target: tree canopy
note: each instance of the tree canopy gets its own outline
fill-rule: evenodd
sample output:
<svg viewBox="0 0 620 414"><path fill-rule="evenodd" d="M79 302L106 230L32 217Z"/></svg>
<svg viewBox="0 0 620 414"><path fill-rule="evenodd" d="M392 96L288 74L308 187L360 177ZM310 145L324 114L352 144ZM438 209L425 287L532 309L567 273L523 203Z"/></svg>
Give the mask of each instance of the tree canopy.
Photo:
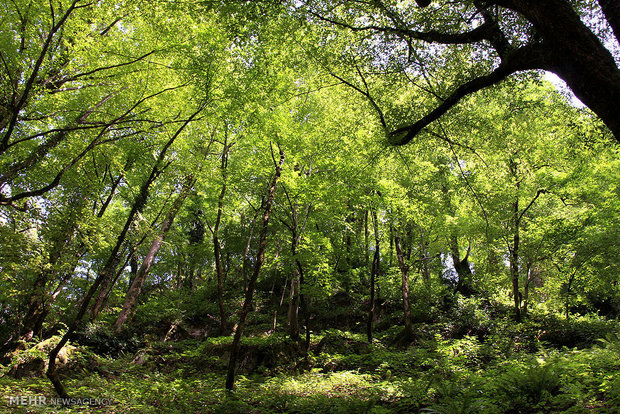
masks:
<svg viewBox="0 0 620 414"><path fill-rule="evenodd" d="M252 404L242 410L289 410L280 381L322 381L349 372L363 387L359 398L389 412L446 411L455 400L481 412L532 412L546 410L612 409L617 401L617 339L620 310L620 150L620 68L620 6L612 0L488 1L239 1L55 0L40 4L26 0L0 0L0 374L0 388L23 390L22 376L47 374L57 395L66 399L83 391L84 372L96 376L95 384L116 376L101 366L115 365L135 382L106 390L116 399L132 387L157 400L143 388L145 375L169 391L214 388L222 411L239 402L222 390L235 390ZM285 401L256 402L259 397L244 394L251 372L267 378L262 391ZM326 408L304 398L323 389L323 383L292 402L300 413ZM579 105L545 78L543 70L557 74L585 106ZM563 364L588 375L559 374L554 370ZM584 350L608 334L605 350ZM200 411L200 403L187 402L180 412ZM141 397L120 407L118 412L136 409ZM466 384L450 392L448 384Z"/></svg>

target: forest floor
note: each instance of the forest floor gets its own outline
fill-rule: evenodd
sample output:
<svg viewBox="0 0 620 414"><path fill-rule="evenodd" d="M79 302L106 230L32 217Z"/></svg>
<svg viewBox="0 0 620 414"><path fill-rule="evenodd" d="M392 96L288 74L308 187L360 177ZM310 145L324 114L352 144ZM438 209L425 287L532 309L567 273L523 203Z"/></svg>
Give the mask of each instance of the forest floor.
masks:
<svg viewBox="0 0 620 414"><path fill-rule="evenodd" d="M305 353L302 346L279 333L270 335L255 327L244 340L235 391L227 392L224 386L231 337L187 338L157 338L153 336L134 342L97 330L76 339L68 350L61 373L70 396L89 399L104 405L63 407L50 404L55 394L41 367L28 370L28 363L43 358L54 338L15 353L11 364L2 367L0 382L0 411L20 413L426 413L620 413L620 346L618 321L591 316L566 319L540 315L517 324L507 316L470 323L464 315L461 321L437 323L417 323L413 340L406 346L394 345L400 329L397 325L377 332L371 344L363 334L333 328L312 335L310 351ZM24 406L15 397L31 398ZM32 405L34 397L45 404ZM9 371L17 365L24 369Z"/></svg>

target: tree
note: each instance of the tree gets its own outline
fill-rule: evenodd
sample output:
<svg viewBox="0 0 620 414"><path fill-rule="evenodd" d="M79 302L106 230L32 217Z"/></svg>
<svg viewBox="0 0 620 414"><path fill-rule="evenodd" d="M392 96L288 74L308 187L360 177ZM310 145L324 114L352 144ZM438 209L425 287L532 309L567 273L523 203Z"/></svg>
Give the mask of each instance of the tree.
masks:
<svg viewBox="0 0 620 414"><path fill-rule="evenodd" d="M119 331L133 310L135 302L140 293L145 280L167 234L171 228L174 220L178 212L182 206L187 196L195 182L194 176L188 176L180 191L161 224L159 231L155 236L147 253L144 258L142 263L132 280L121 310L113 326L115 331Z"/></svg>
<svg viewBox="0 0 620 414"><path fill-rule="evenodd" d="M142 89L135 80L136 74L148 70L149 60L155 57L155 50L144 51L143 46L128 46L127 34L116 27L122 19L113 15L117 5L106 1L94 3L81 0L72 0L45 4L38 8L25 1L6 2L1 5L3 18L0 24L0 57L2 64L0 77L0 205L15 205L19 201L39 197L59 186L63 178L95 148L133 136L160 123L162 119L149 119L147 106L164 94L180 86L164 85L156 81L151 84L158 90Z"/></svg>
<svg viewBox="0 0 620 414"><path fill-rule="evenodd" d="M361 34L364 45L361 50L374 56L374 66L381 70L397 70L414 76L410 83L428 92L435 101L429 106L425 115L419 116L420 109L415 108L415 121L403 120L395 129L386 131L391 144L401 145L409 142L420 132L444 115L465 97L480 90L499 83L514 74L522 71L543 70L553 72L565 81L578 98L604 122L620 142L620 119L617 115L617 103L620 99L620 70L612 52L614 43L620 42L620 8L616 1L608 0L572 2L568 0L535 1L527 0L466 1L436 2L416 0L417 8L411 1L401 2L394 1L346 2L336 5L307 0L302 8L314 18ZM435 78L441 69L447 66L451 67L452 73L446 77L453 82L448 88ZM592 21L603 29L592 29ZM370 94L364 93L371 101Z"/></svg>
<svg viewBox="0 0 620 414"><path fill-rule="evenodd" d="M240 350L240 344L247 317L250 311L257 280L265 258L268 226L270 219L271 210L277 184L281 174L285 156L281 149L279 152L280 157L278 162L273 158L275 172L269 186L261 207L263 211L261 228L258 249L256 253L254 268L246 289L244 301L241 309L239 313L239 321L236 328L231 349L227 372L226 383L226 389L232 390L234 386L235 378L236 365Z"/></svg>
<svg viewBox="0 0 620 414"><path fill-rule="evenodd" d="M67 330L58 343L49 353L48 368L46 374L60 397L67 398L68 394L61 381L56 369L56 358L82 320L87 311L93 297L102 283L107 280L111 280L120 260L120 251L131 225L136 217L143 209L148 199L150 187L165 168L167 152L184 130L203 109L205 103L201 102L198 109L189 116L166 142L159 152L148 176L142 184L125 221L123 228L119 234L104 266L95 279L82 299L78 311Z"/></svg>

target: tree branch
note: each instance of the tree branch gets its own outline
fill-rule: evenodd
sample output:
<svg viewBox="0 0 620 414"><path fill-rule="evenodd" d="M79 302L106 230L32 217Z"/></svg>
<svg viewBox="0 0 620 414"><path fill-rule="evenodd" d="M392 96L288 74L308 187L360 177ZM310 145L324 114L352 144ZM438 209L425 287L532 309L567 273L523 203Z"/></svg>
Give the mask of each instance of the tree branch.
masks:
<svg viewBox="0 0 620 414"><path fill-rule="evenodd" d="M376 25L356 26L338 20L332 19L311 11L310 14L323 21L334 25L346 28L354 32L367 31L376 31L386 33L394 34L412 39L425 41L430 43L449 44L469 44L483 41L484 40L491 40L492 36L492 25L487 22L476 28L470 31L461 33L446 33L435 30L425 31L418 31L400 27L380 26Z"/></svg>
<svg viewBox="0 0 620 414"><path fill-rule="evenodd" d="M520 48L510 53L494 71L489 74L475 78L461 85L449 96L432 111L411 125L405 126L393 131L388 134L388 141L393 145L403 145L409 142L424 128L441 117L459 102L463 98L482 89L496 84L502 81L513 73L523 70L536 69L542 66L541 56L545 55L543 45L528 45Z"/></svg>
<svg viewBox="0 0 620 414"><path fill-rule="evenodd" d="M522 211L517 220L517 223L520 223L521 220L524 215L533 205L539 197L542 194L546 193L546 190L542 189L541 189L537 191L537 192L533 199L532 199L526 208Z"/></svg>
<svg viewBox="0 0 620 414"><path fill-rule="evenodd" d="M620 43L620 2L617 0L597 0L603 12L613 31L618 43Z"/></svg>

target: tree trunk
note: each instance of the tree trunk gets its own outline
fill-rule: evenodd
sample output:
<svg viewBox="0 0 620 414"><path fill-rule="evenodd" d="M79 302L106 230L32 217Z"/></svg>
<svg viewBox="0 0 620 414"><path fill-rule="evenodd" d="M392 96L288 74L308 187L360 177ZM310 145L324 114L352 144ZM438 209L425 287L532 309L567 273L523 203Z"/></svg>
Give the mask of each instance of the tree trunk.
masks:
<svg viewBox="0 0 620 414"><path fill-rule="evenodd" d="M427 286L428 287L430 285L431 279L430 265L429 264L430 257L428 253L428 245L425 239L424 235L424 231L421 226L418 226L420 231L420 260L422 264L423 279Z"/></svg>
<svg viewBox="0 0 620 414"><path fill-rule="evenodd" d="M134 278L126 295L121 311L113 325L114 332L119 332L131 313L154 260L160 249L164 239L171 227L176 216L195 181L190 175L187 180L182 190L168 212L161 225L160 231L155 237L143 261Z"/></svg>
<svg viewBox="0 0 620 414"><path fill-rule="evenodd" d="M272 333L276 332L277 322L277 318L279 310L283 305L287 287L288 285L288 278L284 278L284 286L283 286L281 295L278 308L274 311L274 314L272 328Z"/></svg>
<svg viewBox="0 0 620 414"><path fill-rule="evenodd" d="M241 338L247 317L251 309L253 296L257 280L264 261L266 246L266 240L271 208L275 193L277 183L280 176L285 156L281 149L279 150L280 158L279 162L275 168L275 173L272 181L270 185L268 195L264 203L264 210L258 250L256 255L256 259L252 275L248 282L243 305L239 315L239 321L235 333L231 348L231 352L227 372L226 382L225 386L228 391L234 388L236 364L239 355Z"/></svg>
<svg viewBox="0 0 620 414"><path fill-rule="evenodd" d="M611 53L584 23L568 1L556 0L537 1L509 0L496 1L518 11L531 21L547 46L544 55L540 57L541 68L552 71L565 81L578 98L601 118L620 142L620 118L618 114L617 106L620 101L620 72ZM598 0L612 25L620 22L620 12L616 1L606 0ZM619 27L613 27L617 37Z"/></svg>
<svg viewBox="0 0 620 414"><path fill-rule="evenodd" d="M532 279L532 262L528 260L526 267L526 278L524 286L523 295L523 301L521 310L523 315L527 315L528 311L529 299L529 291L530 283Z"/></svg>
<svg viewBox="0 0 620 414"><path fill-rule="evenodd" d="M509 257L511 278L512 282L512 290L514 302L514 307L515 317L517 321L521 321L521 311L520 307L521 299L521 295L519 287L519 263L518 265L519 257L520 238L519 231L519 201L518 195L513 204L513 212L514 216L513 221L513 239L511 248L509 249L510 253Z"/></svg>
<svg viewBox="0 0 620 414"><path fill-rule="evenodd" d="M369 264L369 227L368 223L369 217L369 211L365 209L364 214L364 219L363 223L364 227L364 265L367 269Z"/></svg>
<svg viewBox="0 0 620 414"><path fill-rule="evenodd" d="M406 338L411 338L413 335L411 312L409 297L409 277L408 273L409 267L405 262L405 260L401 246L401 240L397 232L395 232L394 239L394 243L397 255L397 259L401 273L403 306L405 328L402 336Z"/></svg>
<svg viewBox="0 0 620 414"><path fill-rule="evenodd" d="M375 250L371 267L370 282L370 297L369 310L367 320L367 338L369 343L372 343L373 339L373 324L375 316L375 292L376 276L379 272L380 260L380 241L378 227L378 223L376 211L372 210L372 215L374 232L375 242Z"/></svg>
<svg viewBox="0 0 620 414"><path fill-rule="evenodd" d="M161 172L160 168L165 158L167 151L187 125L204 109L201 107L184 122L162 148L148 178L143 183L129 213L123 228L117 238L117 240L102 270L98 275L85 295L82 299L78 312L59 342L49 353L48 368L46 374L52 383L56 391L61 398L70 398L65 389L56 370L56 358L58 354L68 341L79 325L87 311L91 301L103 281L107 278L111 277L114 270L118 265L120 259L119 254L121 247L125 240L130 227L136 216L144 207L147 201L150 185L154 182Z"/></svg>
<svg viewBox="0 0 620 414"><path fill-rule="evenodd" d="M302 265L300 261L297 259L295 259L298 270L299 276L299 293L300 303L302 311L304 317L305 339L305 349L306 353L309 350L311 337L310 332L310 325L309 321L310 317L310 312L307 300L306 299L304 286L304 273Z"/></svg>
<svg viewBox="0 0 620 414"><path fill-rule="evenodd" d="M26 341L30 341L34 337L40 337L42 324L45 317L45 305L46 287L50 271L43 270L37 279L30 294L28 310L22 321L21 328L18 332L17 337L20 337Z"/></svg>
<svg viewBox="0 0 620 414"><path fill-rule="evenodd" d="M106 306L110 295L116 283L122 274L126 266L130 261L135 252L135 247L127 256L124 264L116 269L112 269L112 271L116 270L114 275L104 280L101 285L99 292L91 309L90 314L91 319L95 320ZM118 262L120 264L120 257Z"/></svg>
<svg viewBox="0 0 620 414"><path fill-rule="evenodd" d="M227 174L228 156L230 147L227 140L228 136L226 131L220 169L222 177L222 185L220 193L218 197L218 209L216 221L213 230L213 235L214 255L216 268L217 282L217 299L220 316L220 335L225 335L227 331L227 323L226 312L224 306L223 292L224 288L224 271L222 261L222 253L221 244L219 238L219 232L223 210L223 202L227 187Z"/></svg>
<svg viewBox="0 0 620 414"><path fill-rule="evenodd" d="M258 217L259 209L255 213L250 226L250 231L244 252L243 258L243 262L241 268L242 275L243 281L244 292L248 291L247 290L248 284L248 275L249 259L248 259L251 247L251 243L253 238L255 224Z"/></svg>
<svg viewBox="0 0 620 414"><path fill-rule="evenodd" d="M293 267L291 279L287 317L288 321L289 335L292 340L297 341L299 340L299 325L298 316L300 303L299 298L299 287L300 285L298 268L295 264Z"/></svg>
<svg viewBox="0 0 620 414"><path fill-rule="evenodd" d="M451 253L454 269L457 274L458 279L455 290L465 297L470 297L474 292L471 282L472 273L468 259L470 251L470 245L465 256L461 261L457 235L453 235L451 238Z"/></svg>

